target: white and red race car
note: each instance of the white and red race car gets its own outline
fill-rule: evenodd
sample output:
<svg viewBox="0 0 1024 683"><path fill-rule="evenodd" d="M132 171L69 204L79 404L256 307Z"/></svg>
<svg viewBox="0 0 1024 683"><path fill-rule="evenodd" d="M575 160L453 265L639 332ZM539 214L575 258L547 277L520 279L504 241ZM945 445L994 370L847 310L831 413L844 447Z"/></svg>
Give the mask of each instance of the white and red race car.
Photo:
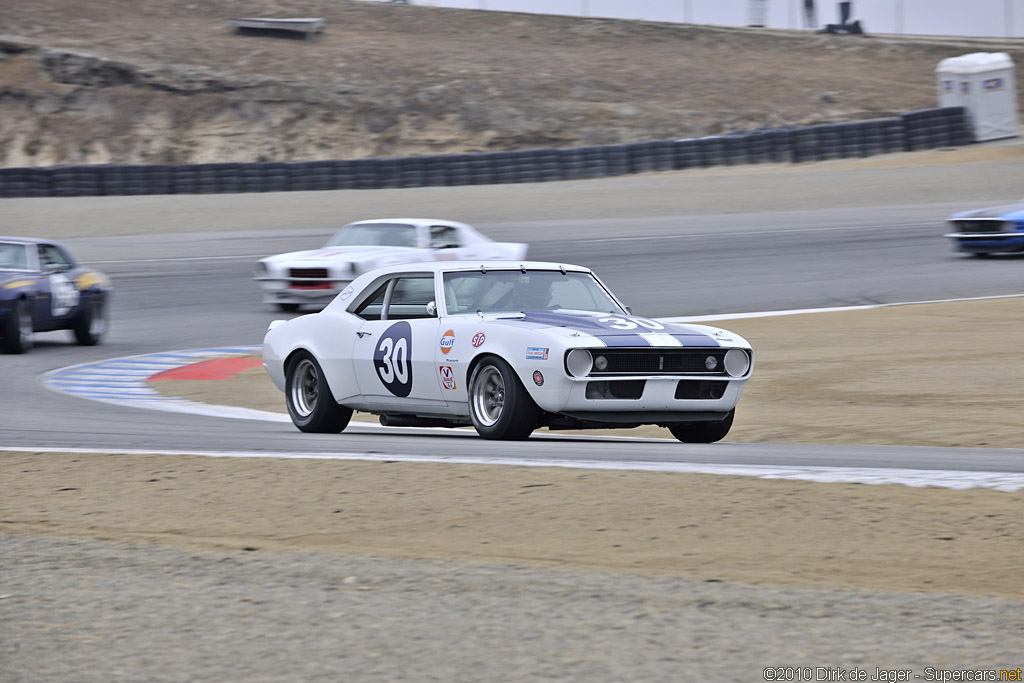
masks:
<svg viewBox="0 0 1024 683"><path fill-rule="evenodd" d="M491 260L523 259L527 250L527 244L495 242L469 225L454 221L417 218L395 218L358 221L344 226L320 249L291 252L263 258L255 266L254 278L264 291L264 302L276 304L281 311L295 311L303 304L327 304L353 279L370 270L392 264L431 261L448 261L468 259Z"/></svg>
<svg viewBox="0 0 1024 683"><path fill-rule="evenodd" d="M722 329L694 324L672 324L633 315L587 268L549 262L463 262L399 264L361 275L321 312L271 324L263 343L263 365L284 396L292 421L301 431L337 433L345 429L354 410L377 414L387 426L474 426L482 437L492 439L524 439L540 425L556 429L621 428L652 424L666 426L679 441L709 443L725 438L732 425L736 406L753 370L753 351L742 337Z"/></svg>

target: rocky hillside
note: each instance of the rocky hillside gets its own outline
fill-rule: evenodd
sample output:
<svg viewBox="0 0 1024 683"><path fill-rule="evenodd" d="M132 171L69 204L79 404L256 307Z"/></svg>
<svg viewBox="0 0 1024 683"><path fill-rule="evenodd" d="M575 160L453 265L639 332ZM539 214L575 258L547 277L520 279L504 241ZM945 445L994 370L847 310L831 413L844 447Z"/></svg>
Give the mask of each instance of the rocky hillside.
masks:
<svg viewBox="0 0 1024 683"><path fill-rule="evenodd" d="M975 51L1009 51L1019 64L1024 58L1024 41L977 41L833 35L454 10L420 6L334 0L118 0L5 0L0 16L0 166L42 166L84 163L173 163L270 160L291 161L575 146L703 135L758 127L871 118L936 105L934 67L940 59ZM318 41L232 33L226 19L240 16L323 17L328 26Z"/></svg>

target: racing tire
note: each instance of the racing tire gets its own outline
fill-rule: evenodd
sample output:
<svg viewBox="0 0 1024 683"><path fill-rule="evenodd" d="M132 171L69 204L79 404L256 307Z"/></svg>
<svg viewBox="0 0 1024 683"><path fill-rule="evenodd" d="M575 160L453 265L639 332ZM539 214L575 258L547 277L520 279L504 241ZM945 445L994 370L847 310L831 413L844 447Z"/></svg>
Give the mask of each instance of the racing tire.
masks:
<svg viewBox="0 0 1024 683"><path fill-rule="evenodd" d="M311 354L305 351L299 351L290 361L287 369L285 389L287 408L294 425L301 431L312 433L339 433L345 429L354 411L335 402L325 376L319 364Z"/></svg>
<svg viewBox="0 0 1024 683"><path fill-rule="evenodd" d="M23 354L33 346L33 321L29 303L24 299L18 299L14 303L4 327L1 343L3 352L14 354Z"/></svg>
<svg viewBox="0 0 1024 683"><path fill-rule="evenodd" d="M677 423L668 425L669 430L675 438L684 443L711 443L716 442L724 438L730 430L734 420L735 408L728 413L726 418L720 421Z"/></svg>
<svg viewBox="0 0 1024 683"><path fill-rule="evenodd" d="M299 310L300 304L296 303L276 303L277 309L283 312L295 312Z"/></svg>
<svg viewBox="0 0 1024 683"><path fill-rule="evenodd" d="M468 392L470 416L474 427L481 437L492 440L525 440L537 426L540 411L510 366L504 361L495 357L488 357L479 363L472 374Z"/></svg>
<svg viewBox="0 0 1024 683"><path fill-rule="evenodd" d="M72 330L78 344L84 346L93 346L100 343L108 328L108 312L105 298L101 295L96 295L85 305L75 321Z"/></svg>

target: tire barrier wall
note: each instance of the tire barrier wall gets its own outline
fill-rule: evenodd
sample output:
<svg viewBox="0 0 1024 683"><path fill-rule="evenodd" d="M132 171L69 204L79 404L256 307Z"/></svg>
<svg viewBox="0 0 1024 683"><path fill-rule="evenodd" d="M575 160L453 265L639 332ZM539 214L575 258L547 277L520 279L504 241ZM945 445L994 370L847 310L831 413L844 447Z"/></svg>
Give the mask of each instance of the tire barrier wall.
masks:
<svg viewBox="0 0 1024 683"><path fill-rule="evenodd" d="M176 165L90 165L0 169L0 197L37 197L264 192L394 188L535 182L586 179L650 172L753 163L793 163L855 157L969 144L974 141L962 106L912 111L890 118L803 127L784 127L754 130L709 137L563 149L536 149L506 152L283 163L223 163Z"/></svg>

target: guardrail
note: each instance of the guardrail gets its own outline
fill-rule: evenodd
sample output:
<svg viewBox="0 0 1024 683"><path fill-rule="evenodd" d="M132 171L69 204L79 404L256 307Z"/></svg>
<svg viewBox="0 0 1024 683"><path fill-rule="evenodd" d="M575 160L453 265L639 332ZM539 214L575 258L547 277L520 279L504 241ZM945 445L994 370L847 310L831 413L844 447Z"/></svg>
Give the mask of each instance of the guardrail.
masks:
<svg viewBox="0 0 1024 683"><path fill-rule="evenodd" d="M970 144L974 140L962 106L912 111L890 118L803 127L785 127L745 131L718 136L563 149L535 149L504 152L281 163L221 163L178 165L87 165L0 169L0 198L167 194L195 194L397 188L537 182L585 179L631 174L738 164L806 162Z"/></svg>

